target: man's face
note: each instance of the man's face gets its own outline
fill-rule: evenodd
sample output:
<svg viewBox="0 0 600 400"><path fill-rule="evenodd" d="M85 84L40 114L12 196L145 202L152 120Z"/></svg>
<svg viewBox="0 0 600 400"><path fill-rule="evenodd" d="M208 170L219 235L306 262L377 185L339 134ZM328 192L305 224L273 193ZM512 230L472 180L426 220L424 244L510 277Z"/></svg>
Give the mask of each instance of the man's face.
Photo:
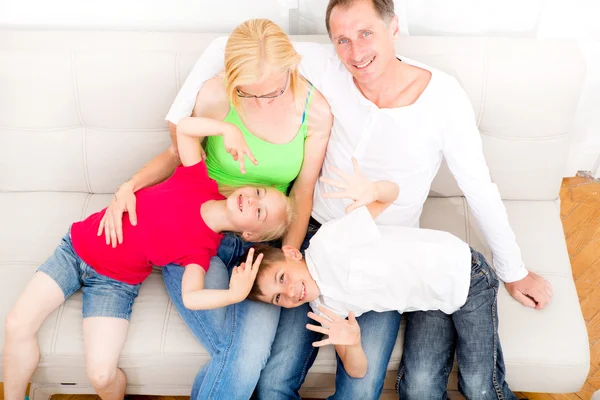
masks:
<svg viewBox="0 0 600 400"><path fill-rule="evenodd" d="M285 261L275 263L259 275L257 283L263 295L259 297L260 301L280 306L286 308L293 308L315 300L319 296L320 292L318 287L315 281L312 277L299 251L289 246L284 246L282 249L286 255Z"/></svg>
<svg viewBox="0 0 600 400"><path fill-rule="evenodd" d="M394 63L396 59L394 43L399 33L397 16L387 23L381 19L374 8L370 0L355 1L350 7L335 7L332 11L330 17L330 28L331 38L339 58L354 77L358 84L370 84L380 77L385 70Z"/></svg>

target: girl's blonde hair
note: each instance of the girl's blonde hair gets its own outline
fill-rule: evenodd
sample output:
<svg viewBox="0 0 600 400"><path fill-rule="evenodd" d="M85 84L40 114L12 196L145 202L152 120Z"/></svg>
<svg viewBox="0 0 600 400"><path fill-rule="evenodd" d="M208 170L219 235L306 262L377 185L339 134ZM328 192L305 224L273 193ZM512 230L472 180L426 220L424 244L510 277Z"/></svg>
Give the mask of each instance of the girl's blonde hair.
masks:
<svg viewBox="0 0 600 400"><path fill-rule="evenodd" d="M286 200L285 221L279 224L274 229L262 233L258 242L263 242L275 240L283 237L289 228L289 227L295 218L295 206L293 200L289 197L280 192L275 189L266 186L254 185L246 185L252 187L263 188L267 190L274 190L281 194ZM232 195L238 188L219 184L219 191L223 196L228 197Z"/></svg>
<svg viewBox="0 0 600 400"><path fill-rule="evenodd" d="M228 98L235 108L239 109L241 105L237 90L238 86L252 84L262 81L274 69L286 73L289 69L289 87L294 97L298 110L302 110L305 104L308 87L306 83L299 75L298 68L301 57L295 50L286 33L275 23L267 19L252 19L244 22L234 29L229 37L225 51L225 85Z"/></svg>

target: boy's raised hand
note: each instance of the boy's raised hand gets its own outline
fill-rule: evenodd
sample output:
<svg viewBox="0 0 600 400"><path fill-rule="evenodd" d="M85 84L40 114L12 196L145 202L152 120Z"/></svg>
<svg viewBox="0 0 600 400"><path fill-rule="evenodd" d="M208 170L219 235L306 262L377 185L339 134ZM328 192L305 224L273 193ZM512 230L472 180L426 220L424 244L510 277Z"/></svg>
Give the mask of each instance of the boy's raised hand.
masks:
<svg viewBox="0 0 600 400"><path fill-rule="evenodd" d="M348 174L336 167L331 167L332 171L343 179L342 181L336 180L322 176L321 181L325 183L343 190L339 192L327 192L323 194L323 198L349 198L355 201L346 208L347 213L359 207L368 205L377 200L378 198L377 186L375 182L370 181L361 171L357 160L353 156L352 160L354 167L354 175Z"/></svg>
<svg viewBox="0 0 600 400"><path fill-rule="evenodd" d="M252 247L248 253L246 261L238 266L233 268L232 274L230 280L230 285L229 289L237 303L247 298L250 292L254 283L259 267L263 257L263 254L259 254L253 261L254 251Z"/></svg>
<svg viewBox="0 0 600 400"><path fill-rule="evenodd" d="M306 329L328 335L328 338L320 341L314 342L313 347L319 347L329 345L356 345L360 343L361 338L360 331L360 327L353 312L350 312L347 320L342 318L326 307L319 306L319 310L327 317L320 316L312 312L308 312L308 316L322 325L320 326L307 324Z"/></svg>

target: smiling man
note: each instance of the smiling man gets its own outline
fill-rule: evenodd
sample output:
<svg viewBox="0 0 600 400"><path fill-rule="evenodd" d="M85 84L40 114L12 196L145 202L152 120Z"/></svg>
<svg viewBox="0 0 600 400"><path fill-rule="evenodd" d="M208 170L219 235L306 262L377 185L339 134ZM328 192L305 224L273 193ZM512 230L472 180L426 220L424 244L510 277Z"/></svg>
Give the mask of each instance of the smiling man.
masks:
<svg viewBox="0 0 600 400"><path fill-rule="evenodd" d="M318 45L299 43L295 46L303 57L302 72L323 94L330 104L335 119L321 175L330 176L334 165L347 172L353 170L349 155L357 158L366 177L372 180L390 179L400 186L400 196L376 221L378 225L417 227L432 182L444 158L462 190L493 253L496 271L511 295L524 306L543 309L553 296L550 284L535 273L526 270L497 187L491 180L470 101L457 80L446 73L396 54L394 42L399 38L399 27L392 0L330 0L326 13L326 25L336 53ZM456 341L454 322L450 316L438 311L408 313L403 357L399 373L397 388L402 399L443 399ZM366 384L357 383L338 370L336 398L359 398L379 398L386 370L396 337L398 318L386 313L368 312L357 318L361 331L361 338L369 364ZM333 189L321 180L315 191L313 217L322 224L343 216L350 200L323 198L322 194ZM278 333L275 342L289 335L289 329L284 329L288 334ZM282 313L281 330L286 313Z"/></svg>

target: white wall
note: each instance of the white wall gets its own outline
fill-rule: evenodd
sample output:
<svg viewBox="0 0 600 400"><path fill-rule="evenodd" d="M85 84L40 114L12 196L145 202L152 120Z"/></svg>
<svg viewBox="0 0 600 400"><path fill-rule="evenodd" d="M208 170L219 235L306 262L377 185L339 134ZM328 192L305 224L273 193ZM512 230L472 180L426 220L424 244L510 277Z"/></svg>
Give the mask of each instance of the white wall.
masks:
<svg viewBox="0 0 600 400"><path fill-rule="evenodd" d="M600 15L600 3L596 0L506 0L499 1L471 0L403 0L396 2L396 6L407 22L407 30L410 35L474 35L543 38L569 38L576 39L586 61L587 71L584 86L571 136L571 148L565 176L573 176L578 170L591 171L600 174L600 27L597 20Z"/></svg>
<svg viewBox="0 0 600 400"><path fill-rule="evenodd" d="M578 0L566 6L560 0L549 0L539 27L538 37L565 37L577 39L587 64L587 70L585 82L575 122L572 138L568 169L569 174L577 170L590 171L600 178L600 24L596 21L600 13L600 3L590 0Z"/></svg>
<svg viewBox="0 0 600 400"><path fill-rule="evenodd" d="M228 32L246 19L261 17L271 19L287 31L289 27L289 8L297 6L297 1L293 0L101 0L0 0L0 27L33 27L63 29L88 29L182 31L209 32Z"/></svg>
<svg viewBox="0 0 600 400"><path fill-rule="evenodd" d="M600 173L600 24L595 21L600 15L600 1L596 0L395 0L397 13L400 18L402 35L477 35L551 38L576 38L587 62L586 80L572 134L571 154L565 175L573 176L578 169ZM101 2L88 0L0 0L0 28L100 29L123 30L168 30L210 32L227 32L244 20L255 17L269 17L290 33L325 33L324 16L328 0L105 0Z"/></svg>

